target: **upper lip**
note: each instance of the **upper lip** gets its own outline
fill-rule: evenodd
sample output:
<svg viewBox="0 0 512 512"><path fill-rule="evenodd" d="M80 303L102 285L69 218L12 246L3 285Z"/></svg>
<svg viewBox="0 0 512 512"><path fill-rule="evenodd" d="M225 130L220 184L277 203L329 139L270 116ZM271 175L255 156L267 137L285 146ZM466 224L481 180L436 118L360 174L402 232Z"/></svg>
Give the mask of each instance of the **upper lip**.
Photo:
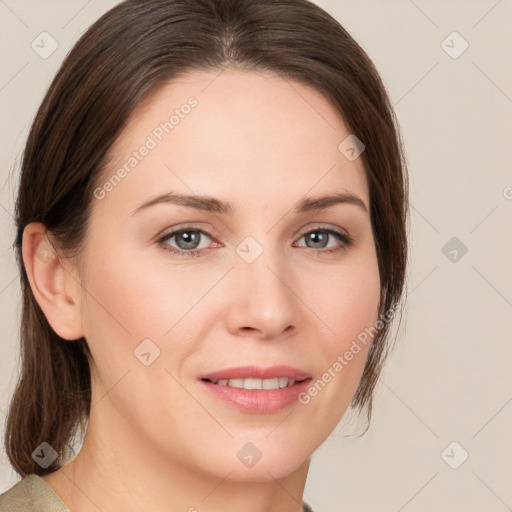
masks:
<svg viewBox="0 0 512 512"><path fill-rule="evenodd" d="M278 377L285 377L299 381L312 377L309 373L296 368L285 365L280 365L269 367L259 367L250 365L252 366L243 366L228 368L198 376L200 380L214 380L242 378L249 378L270 379Z"/></svg>

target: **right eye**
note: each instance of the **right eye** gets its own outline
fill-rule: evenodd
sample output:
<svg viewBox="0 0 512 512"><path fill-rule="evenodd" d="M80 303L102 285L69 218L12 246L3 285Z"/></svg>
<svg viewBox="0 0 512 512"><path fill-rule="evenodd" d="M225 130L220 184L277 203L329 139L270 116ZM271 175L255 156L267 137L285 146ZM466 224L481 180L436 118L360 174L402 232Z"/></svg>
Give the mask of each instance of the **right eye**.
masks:
<svg viewBox="0 0 512 512"><path fill-rule="evenodd" d="M157 241L162 247L162 248L180 256L199 256L201 252L205 247L197 248L200 243L203 236L211 238L207 233L202 230L193 228L184 228L172 231ZM166 242L174 238L175 238L175 244L179 247L174 247Z"/></svg>

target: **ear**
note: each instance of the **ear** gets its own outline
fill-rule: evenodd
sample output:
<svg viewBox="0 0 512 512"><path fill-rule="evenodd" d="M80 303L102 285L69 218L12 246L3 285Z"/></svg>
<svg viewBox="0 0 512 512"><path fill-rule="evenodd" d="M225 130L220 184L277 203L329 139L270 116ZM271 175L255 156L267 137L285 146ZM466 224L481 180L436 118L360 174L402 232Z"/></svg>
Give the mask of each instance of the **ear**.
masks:
<svg viewBox="0 0 512 512"><path fill-rule="evenodd" d="M77 277L71 274L71 270L65 267L55 253L48 239L46 226L38 222L29 223L24 229L22 244L22 255L29 282L34 296L49 323L55 332L62 338L68 340L76 340L84 336L81 321L80 296L79 292L80 284Z"/></svg>

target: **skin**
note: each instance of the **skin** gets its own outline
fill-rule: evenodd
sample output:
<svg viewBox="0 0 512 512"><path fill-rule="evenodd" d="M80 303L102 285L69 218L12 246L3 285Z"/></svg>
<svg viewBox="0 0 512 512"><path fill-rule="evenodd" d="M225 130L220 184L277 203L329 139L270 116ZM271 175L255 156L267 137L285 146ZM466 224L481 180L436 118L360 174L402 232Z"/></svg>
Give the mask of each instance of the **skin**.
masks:
<svg viewBox="0 0 512 512"><path fill-rule="evenodd" d="M369 212L369 191L362 160L348 161L337 147L350 133L329 101L314 89L269 73L228 70L221 72L194 71L172 81L138 107L112 150L113 158L104 175L106 181L171 113L193 95L199 103L104 199L93 198L93 210L81 267L71 261L38 258L38 252L46 245L44 224L28 224L23 236L23 255L32 290L54 331L69 342L85 336L91 351L92 411L84 443L78 456L44 479L73 512L153 511L226 512L300 512L311 457L340 421L361 379L369 343L306 405L296 403L274 414L246 413L206 393L197 379L200 374L235 366L285 364L302 369L317 379L348 349L359 333L377 321L380 286L377 259ZM132 216L131 212L145 201L167 191L206 195L231 202L237 211L233 215L215 214L172 204L159 204ZM368 211L349 203L299 214L292 209L301 198L348 191L362 199ZM207 232L200 240L200 257L174 255L163 246L187 250L176 236L159 245L157 239L184 225ZM353 236L354 244L347 247L332 234L323 246L305 234L318 231L317 226L343 230ZM132 351L147 337L160 349L160 356L146 367ZM237 246L249 235L264 249L250 265L236 253ZM247 441L258 447L263 457L248 469L235 455ZM343 249L329 254L325 250L339 246Z"/></svg>

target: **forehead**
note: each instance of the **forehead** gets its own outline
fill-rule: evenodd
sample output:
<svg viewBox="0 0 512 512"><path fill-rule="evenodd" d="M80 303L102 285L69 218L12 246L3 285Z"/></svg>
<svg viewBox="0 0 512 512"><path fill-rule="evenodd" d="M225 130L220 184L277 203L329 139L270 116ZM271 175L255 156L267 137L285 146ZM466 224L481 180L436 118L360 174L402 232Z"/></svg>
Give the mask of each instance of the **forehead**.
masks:
<svg viewBox="0 0 512 512"><path fill-rule="evenodd" d="M356 193L368 205L367 182L361 157L351 162L339 151L339 145L350 134L339 114L326 97L313 88L268 72L228 70L222 72L196 71L181 75L158 90L136 108L118 139L111 149L111 160L100 185L119 174L101 203L119 211L131 211L144 200L166 191L211 195L255 209L268 208L275 201L282 204L294 203L302 196L335 191Z"/></svg>

